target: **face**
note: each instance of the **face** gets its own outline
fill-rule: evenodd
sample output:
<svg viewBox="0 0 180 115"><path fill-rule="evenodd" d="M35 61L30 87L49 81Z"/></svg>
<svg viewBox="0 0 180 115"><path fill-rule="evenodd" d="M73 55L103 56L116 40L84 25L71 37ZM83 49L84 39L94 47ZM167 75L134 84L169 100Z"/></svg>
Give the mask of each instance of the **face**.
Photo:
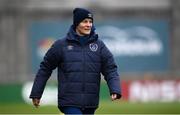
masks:
<svg viewBox="0 0 180 115"><path fill-rule="evenodd" d="M92 26L92 19L87 18L85 19L80 23L79 24L76 28L76 30L77 34L81 36L88 35L90 34Z"/></svg>

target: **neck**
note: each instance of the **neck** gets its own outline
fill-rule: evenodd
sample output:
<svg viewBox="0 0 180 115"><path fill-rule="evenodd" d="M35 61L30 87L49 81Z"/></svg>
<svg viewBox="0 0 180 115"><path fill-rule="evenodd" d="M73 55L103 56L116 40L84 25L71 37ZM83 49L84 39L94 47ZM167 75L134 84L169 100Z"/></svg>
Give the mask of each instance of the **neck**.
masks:
<svg viewBox="0 0 180 115"><path fill-rule="evenodd" d="M80 37L85 36L86 36L86 34L80 33L76 28L75 32L76 30L77 35L82 36Z"/></svg>

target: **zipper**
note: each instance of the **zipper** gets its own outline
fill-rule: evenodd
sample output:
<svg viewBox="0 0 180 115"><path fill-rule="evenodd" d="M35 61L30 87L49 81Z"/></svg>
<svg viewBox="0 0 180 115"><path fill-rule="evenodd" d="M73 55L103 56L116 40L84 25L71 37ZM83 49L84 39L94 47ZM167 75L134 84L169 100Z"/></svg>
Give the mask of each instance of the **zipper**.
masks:
<svg viewBox="0 0 180 115"><path fill-rule="evenodd" d="M85 103L84 99L85 99L84 95L85 91L85 45L82 45L83 61L83 82L82 86L83 84L82 89L82 99L83 103L82 104L82 109L85 109Z"/></svg>

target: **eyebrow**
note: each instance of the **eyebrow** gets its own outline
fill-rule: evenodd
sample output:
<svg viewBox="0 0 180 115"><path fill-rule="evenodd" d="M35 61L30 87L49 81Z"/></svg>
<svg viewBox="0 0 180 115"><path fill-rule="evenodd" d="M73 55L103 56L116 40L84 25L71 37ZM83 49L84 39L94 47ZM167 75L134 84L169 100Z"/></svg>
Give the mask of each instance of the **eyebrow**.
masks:
<svg viewBox="0 0 180 115"><path fill-rule="evenodd" d="M88 21L92 22L92 19L86 19L83 21Z"/></svg>

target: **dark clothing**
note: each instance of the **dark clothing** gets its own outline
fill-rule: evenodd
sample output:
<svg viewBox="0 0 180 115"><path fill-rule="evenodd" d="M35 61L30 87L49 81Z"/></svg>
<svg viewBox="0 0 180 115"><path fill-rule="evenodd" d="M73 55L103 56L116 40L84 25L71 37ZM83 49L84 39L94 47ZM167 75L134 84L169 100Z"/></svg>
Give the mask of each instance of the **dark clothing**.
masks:
<svg viewBox="0 0 180 115"><path fill-rule="evenodd" d="M74 31L72 26L70 30L65 38L57 40L48 51L40 65L40 68L36 76L31 93L30 98L41 98L44 88L48 79L51 75L52 72L57 66L58 70L58 77L57 75L58 83L58 106L61 107L68 106L84 108L97 108L99 103L99 97L101 73L103 74L105 79L107 82L110 92L110 94L114 93L118 94L118 98L122 97L121 96L119 77L117 71L117 67L115 63L112 55L105 45L102 41L98 39L98 35L94 31L93 27L91 33L87 39L82 45L78 38L79 37Z"/></svg>
<svg viewBox="0 0 180 115"><path fill-rule="evenodd" d="M95 109L93 108L88 108L84 109L76 107L63 107L59 108L61 112L62 112L67 115L72 114L78 114L79 115L86 114L91 115L89 114L93 115L95 111Z"/></svg>
<svg viewBox="0 0 180 115"><path fill-rule="evenodd" d="M81 45L85 45L88 41L88 36L79 36L79 41Z"/></svg>
<svg viewBox="0 0 180 115"><path fill-rule="evenodd" d="M93 22L93 14L89 11L85 9L81 8L75 8L73 11L73 24L74 26L78 26L80 22L81 22L86 18L92 19Z"/></svg>

